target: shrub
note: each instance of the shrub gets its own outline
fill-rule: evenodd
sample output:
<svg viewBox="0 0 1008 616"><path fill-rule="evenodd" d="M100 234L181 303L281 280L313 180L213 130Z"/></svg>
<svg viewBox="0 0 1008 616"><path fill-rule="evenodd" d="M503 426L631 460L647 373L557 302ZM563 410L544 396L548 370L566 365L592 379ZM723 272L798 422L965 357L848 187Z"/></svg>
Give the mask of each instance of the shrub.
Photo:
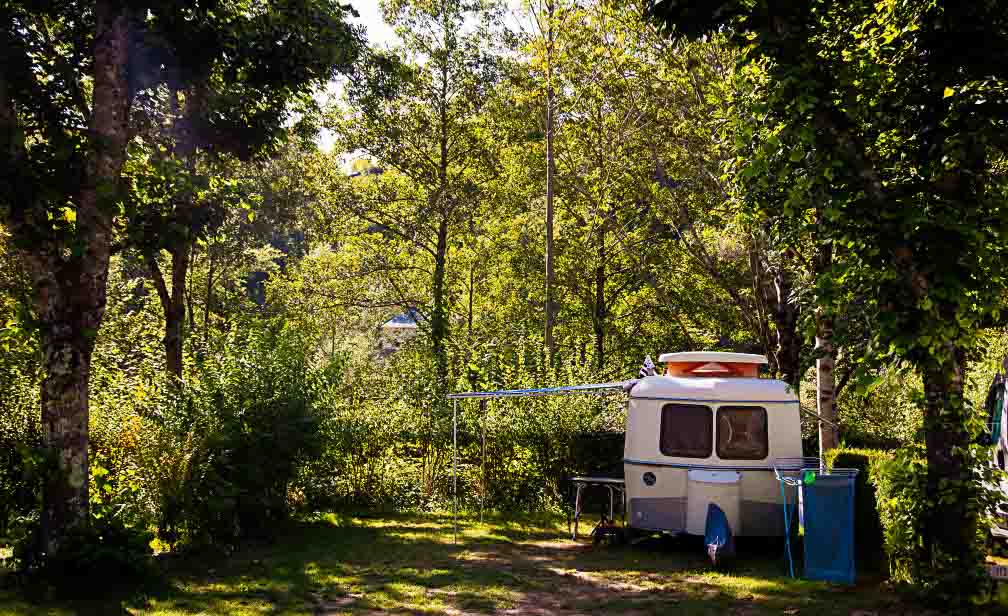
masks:
<svg viewBox="0 0 1008 616"><path fill-rule="evenodd" d="M13 551L13 562L20 571L28 574L31 581L57 585L63 593L88 594L97 589L80 582L97 578L128 585L148 577L153 572L150 545L153 535L147 531L145 522L131 515L130 498L115 491L106 469L93 464L89 517L85 523L72 528L62 537L58 552L48 553L42 537L40 522L41 504L38 498L20 515L13 519L9 535ZM37 449L25 457L34 491L39 492L46 476L60 472L53 458L45 456Z"/></svg>
<svg viewBox="0 0 1008 616"><path fill-rule="evenodd" d="M41 484L36 472L41 455L41 437L34 431L28 435L17 437L0 433L0 545L14 541L12 535L18 534L19 520L37 510L40 499Z"/></svg>
<svg viewBox="0 0 1008 616"><path fill-rule="evenodd" d="M933 600L956 601L962 600L961 575L957 574L954 578L946 578L941 574L952 569L951 563L942 561L959 556L932 553L927 548L922 531L928 510L926 499L927 464L921 447L899 449L889 458L880 461L873 469L873 482L876 487L880 515L892 579ZM989 462L989 448L974 445L970 450L973 473L965 489L970 493L966 496L979 519L973 544L962 548L973 551L975 557L972 562L983 563L984 542L989 535L990 522L989 515L997 501L995 473ZM978 566L968 573L976 580L970 587L985 590L991 581L982 566ZM951 498L962 498L961 487L949 486L956 494ZM956 566L962 567L967 565L958 561Z"/></svg>
<svg viewBox="0 0 1008 616"><path fill-rule="evenodd" d="M104 583L92 586L94 580L105 580L113 584L128 584L137 582L149 577L154 573L150 543L153 538L152 533L127 526L117 519L108 518L92 518L90 523L76 527L64 539L59 551L47 559L43 573L46 579L60 587L64 592L85 593L104 593Z"/></svg>
<svg viewBox="0 0 1008 616"><path fill-rule="evenodd" d="M858 470L855 485L855 554L860 568L876 568L885 562L886 554L882 526L874 481L876 467L890 458L892 453L879 450L847 448L840 447L826 452L825 461L828 468L850 468Z"/></svg>
<svg viewBox="0 0 1008 616"><path fill-rule="evenodd" d="M0 546L9 540L10 535L17 532L18 520L29 515L37 508L40 497L40 482L37 475L37 468L41 454L42 435L39 413L39 390L37 377L19 366L5 365L5 358L0 360Z"/></svg>
<svg viewBox="0 0 1008 616"><path fill-rule="evenodd" d="M255 332L225 340L220 354L206 361L182 389L169 388L164 394L164 403L158 414L150 418L144 466L148 468L147 491L158 496L158 537L170 545L232 545L242 538L271 536L277 523L290 514L289 489L306 461L317 456L320 449L319 422L315 406L319 384L319 372L310 367L306 352L289 336L267 332Z"/></svg>
<svg viewBox="0 0 1008 616"><path fill-rule="evenodd" d="M897 582L912 582L919 578L917 560L921 555L922 538L919 532L924 500L927 470L925 461L918 455L911 454L906 450L899 450L890 458L872 468L872 482L876 487L879 515L884 534L884 542L889 565L890 576Z"/></svg>

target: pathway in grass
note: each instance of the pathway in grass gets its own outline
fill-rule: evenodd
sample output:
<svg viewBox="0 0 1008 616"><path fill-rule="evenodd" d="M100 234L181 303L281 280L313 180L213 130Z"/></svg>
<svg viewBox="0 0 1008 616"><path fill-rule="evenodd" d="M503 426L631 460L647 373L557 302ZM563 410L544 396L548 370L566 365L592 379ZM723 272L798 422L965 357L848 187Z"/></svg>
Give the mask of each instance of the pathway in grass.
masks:
<svg viewBox="0 0 1008 616"><path fill-rule="evenodd" d="M450 516L351 517L327 515L314 522L296 525L270 545L249 547L227 559L180 559L167 565L165 587L120 602L111 598L90 602L33 604L0 593L0 613L239 614L560 614L774 614L823 616L914 613L876 583L867 582L852 588L789 579L782 575L784 563L772 546L743 552L735 569L728 573L709 572L698 546L659 542L628 548L598 548L564 539L567 527L558 520L465 522L455 545Z"/></svg>

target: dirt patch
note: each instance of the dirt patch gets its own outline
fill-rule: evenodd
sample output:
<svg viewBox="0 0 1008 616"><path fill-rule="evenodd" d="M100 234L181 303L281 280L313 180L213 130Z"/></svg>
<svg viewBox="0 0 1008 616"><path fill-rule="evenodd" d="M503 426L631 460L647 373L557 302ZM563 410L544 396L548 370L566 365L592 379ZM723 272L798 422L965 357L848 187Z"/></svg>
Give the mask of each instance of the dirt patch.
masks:
<svg viewBox="0 0 1008 616"><path fill-rule="evenodd" d="M311 601L307 607L312 610L312 613L317 616L336 614L342 614L365 595L358 593L336 594L326 593L311 593L310 596Z"/></svg>

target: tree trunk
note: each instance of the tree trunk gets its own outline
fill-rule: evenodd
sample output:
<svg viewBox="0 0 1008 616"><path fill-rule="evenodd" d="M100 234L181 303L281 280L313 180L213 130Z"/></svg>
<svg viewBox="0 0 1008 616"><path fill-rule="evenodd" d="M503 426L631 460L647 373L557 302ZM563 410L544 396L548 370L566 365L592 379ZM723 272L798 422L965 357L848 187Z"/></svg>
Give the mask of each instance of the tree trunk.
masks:
<svg viewBox="0 0 1008 616"><path fill-rule="evenodd" d="M41 525L46 553L56 553L68 531L88 519L89 481L88 450L88 387L92 351L105 311L113 216L127 139L129 97L126 73L128 62L128 20L125 11L112 2L99 0L95 5L96 27L94 50L94 78L90 146L85 165L85 177L77 201L77 240L82 250L78 256L28 254L27 258L35 286L35 306L40 326L42 358L45 376L41 385L41 409L45 448L60 470L46 477ZM51 247L37 248L43 254Z"/></svg>
<svg viewBox="0 0 1008 616"><path fill-rule="evenodd" d="M605 244L605 231L603 226L599 232L598 255L598 262L595 273L595 296L593 316L592 320L596 346L596 366L601 371L605 365L605 322L607 315L605 292L606 273L605 268L606 257Z"/></svg>
<svg viewBox="0 0 1008 616"><path fill-rule="evenodd" d="M447 392L448 371L445 344L448 330L446 298L445 293L445 276L447 255L448 221L446 216L441 219L438 231L433 282L433 308L431 316L431 333L432 347L436 363L437 389L440 400Z"/></svg>
<svg viewBox="0 0 1008 616"><path fill-rule="evenodd" d="M771 264L768 255L755 245L750 251L750 266L752 271L754 291L757 295L757 308L760 316L756 324L765 345L772 372L798 392L801 378L800 357L803 342L798 327L799 312L797 307L790 302L792 283L784 261L793 256L787 253L782 256L781 263ZM768 327L772 321L774 328Z"/></svg>
<svg viewBox="0 0 1008 616"><path fill-rule="evenodd" d="M62 539L70 528L87 521L89 472L88 457L89 423L88 386L94 337L85 332L97 330L104 312L105 294L104 282L107 275L108 253L106 248L104 260L99 254L98 246L92 246L91 254L96 258L92 272L66 276L55 275L51 286L40 287L35 303L40 319L42 361L46 375L41 385L41 411L45 446L59 470L47 475L44 491L44 507L41 525L47 554L57 552ZM86 288L85 293L75 293L75 281ZM99 272L104 267L106 274Z"/></svg>
<svg viewBox="0 0 1008 616"><path fill-rule="evenodd" d="M815 345L818 356L816 360L817 390L817 413L824 421L819 421L819 441L821 454L839 446L839 434L836 426L835 381L834 369L835 363L835 352L833 344L833 335L834 321L832 317L828 316L821 310L817 310L816 318L817 330Z"/></svg>
<svg viewBox="0 0 1008 616"><path fill-rule="evenodd" d="M445 396L448 390L448 369L445 345L448 331L448 319L446 297L446 265L448 249L449 218L452 210L448 190L449 140L449 126L448 110L449 98L449 67L446 59L441 65L441 78L439 120L439 149L438 182L435 206L440 215L435 251L435 265L433 277L433 307L431 319L431 338L436 367L436 381L435 389L438 403L446 403ZM448 34L448 24L444 23L445 49L449 49Z"/></svg>
<svg viewBox="0 0 1008 616"><path fill-rule="evenodd" d="M773 295L770 302L772 308L771 313L777 334L777 369L780 373L780 379L789 384L796 394L801 382L801 335L798 331L798 310L796 305L790 301L791 289L791 279L783 264L777 267L773 275Z"/></svg>
<svg viewBox="0 0 1008 616"><path fill-rule="evenodd" d="M820 455L839 445L839 434L836 425L835 380L834 372L836 353L833 343L834 319L828 306L818 305L815 312L817 332L815 342L816 355L817 395L817 413L823 421L819 421L819 433ZM821 242L817 257L817 275L825 275L831 270L833 254L831 241Z"/></svg>
<svg viewBox="0 0 1008 616"><path fill-rule="evenodd" d="M474 266L470 265L469 277L468 298L467 325L467 334L470 341L471 341L473 334L473 303L474 281Z"/></svg>
<svg viewBox="0 0 1008 616"><path fill-rule="evenodd" d="M188 316L188 331L191 336L196 330L195 316L193 299L194 295L193 286L193 272L192 265L196 258L197 252L195 243L193 245L190 254L190 267L187 268L186 291L185 303Z"/></svg>
<svg viewBox="0 0 1008 616"><path fill-rule="evenodd" d="M209 320L211 307L213 299L213 283L215 274L214 269L214 262L212 253L209 246L207 248L207 267L208 271L206 285L206 293L203 316L203 335L204 347L209 343Z"/></svg>
<svg viewBox="0 0 1008 616"><path fill-rule="evenodd" d="M186 281L189 263L191 244L182 244L172 255L171 289L168 288L154 255L147 255L148 264L155 283L165 316L165 335L163 340L166 360L166 369L177 381L183 378L183 353L186 306Z"/></svg>
<svg viewBox="0 0 1008 616"><path fill-rule="evenodd" d="M972 564L976 562L976 544L978 517L975 505L974 487L971 483L968 452L970 438L967 426L967 414L963 396L965 354L962 349L953 349L944 363L926 368L923 375L926 402L924 418L927 466L926 497L925 518L923 522L923 564L932 564L947 574L964 576L960 583L954 579L943 580L951 587L974 588ZM958 563L954 567L947 563Z"/></svg>
<svg viewBox="0 0 1008 616"><path fill-rule="evenodd" d="M545 341L551 365L555 354L554 326L555 312L553 295L554 289L554 248L553 244L554 228L554 192L555 170L554 138L555 120L554 114L555 92L553 81L553 55L555 42L554 21L555 0L547 0L547 29L546 52L547 77L546 106L546 240L545 263Z"/></svg>

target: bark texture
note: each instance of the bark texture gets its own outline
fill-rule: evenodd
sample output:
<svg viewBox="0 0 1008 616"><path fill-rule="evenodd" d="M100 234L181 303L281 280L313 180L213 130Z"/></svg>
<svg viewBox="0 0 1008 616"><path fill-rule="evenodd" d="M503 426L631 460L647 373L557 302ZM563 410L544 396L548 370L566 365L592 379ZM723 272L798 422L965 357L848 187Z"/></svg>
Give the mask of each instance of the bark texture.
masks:
<svg viewBox="0 0 1008 616"><path fill-rule="evenodd" d="M836 424L835 385L835 351L833 343L833 319L819 311L816 316L817 326L817 334L815 348L818 355L816 362L817 390L817 413L824 421L819 421L819 432L820 454L839 446L839 436Z"/></svg>
<svg viewBox="0 0 1008 616"><path fill-rule="evenodd" d="M191 252L191 245L177 246L171 252L172 261L171 280L170 290L154 255L148 255L147 261L165 316L165 334L163 342L165 350L167 371L180 381L183 376L183 349L185 334L186 300L186 280L189 268Z"/></svg>
<svg viewBox="0 0 1008 616"><path fill-rule="evenodd" d="M816 353L817 411L819 416L823 421L819 421L819 434L820 454L837 447L839 443L839 435L836 423L835 365L836 353L833 340L834 336L834 319L826 306L819 305L816 309L816 334L815 347ZM822 242L818 250L816 267L818 275L826 275L831 271L833 260L832 242ZM825 301L819 297L820 302Z"/></svg>
<svg viewBox="0 0 1008 616"><path fill-rule="evenodd" d="M801 365L800 361L802 338L798 328L799 310L796 304L791 301L792 283L790 275L783 267L778 267L774 273L771 300L771 311L776 333L776 353L778 368L782 380L790 384L795 392L799 391L801 376Z"/></svg>
<svg viewBox="0 0 1008 616"><path fill-rule="evenodd" d="M59 470L47 475L41 524L47 553L57 552L68 530L88 519L88 387L92 350L104 315L114 207L127 139L129 100L127 77L128 55L128 20L126 12L114 2L100 1L96 3L93 106L84 181L76 200L76 251L71 250L69 255L46 246L27 248L25 256L35 285L35 308L40 324L42 359L46 375L41 386L42 421L45 446Z"/></svg>

